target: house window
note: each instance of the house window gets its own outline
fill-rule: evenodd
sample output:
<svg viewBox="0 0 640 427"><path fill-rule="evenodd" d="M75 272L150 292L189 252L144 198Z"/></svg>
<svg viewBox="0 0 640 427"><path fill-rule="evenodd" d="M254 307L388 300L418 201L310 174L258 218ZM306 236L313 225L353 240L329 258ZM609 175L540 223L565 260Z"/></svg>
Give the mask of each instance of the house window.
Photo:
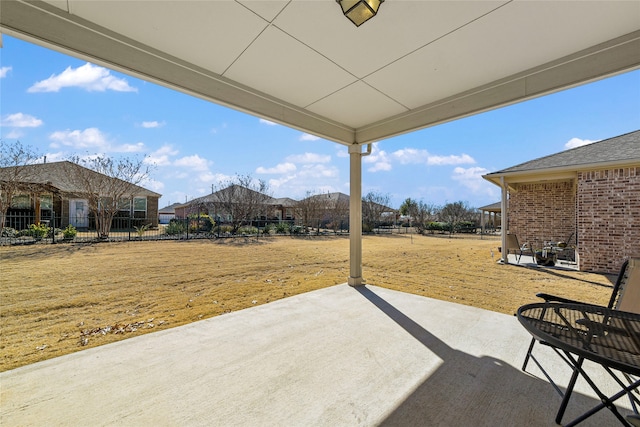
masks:
<svg viewBox="0 0 640 427"><path fill-rule="evenodd" d="M18 209L30 209L31 207L30 196L26 194L21 194L19 195L15 195L12 199L11 208Z"/></svg>
<svg viewBox="0 0 640 427"><path fill-rule="evenodd" d="M40 206L41 210L52 210L53 208L53 196L51 195L41 195L40 200Z"/></svg>
<svg viewBox="0 0 640 427"><path fill-rule="evenodd" d="M147 199L143 197L135 197L134 200L134 211L138 212L139 211L146 212L147 208Z"/></svg>
<svg viewBox="0 0 640 427"><path fill-rule="evenodd" d="M133 201L134 211L134 217L139 218L146 218L147 206L147 199L144 197L134 197Z"/></svg>
<svg viewBox="0 0 640 427"><path fill-rule="evenodd" d="M130 199L126 198L122 198L118 200L118 210L121 211L128 213L130 212Z"/></svg>

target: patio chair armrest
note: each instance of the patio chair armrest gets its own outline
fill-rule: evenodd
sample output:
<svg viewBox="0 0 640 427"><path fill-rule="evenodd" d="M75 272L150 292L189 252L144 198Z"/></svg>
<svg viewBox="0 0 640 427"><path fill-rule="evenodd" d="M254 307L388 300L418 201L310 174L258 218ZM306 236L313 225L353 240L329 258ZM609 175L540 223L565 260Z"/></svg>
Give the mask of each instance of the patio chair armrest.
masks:
<svg viewBox="0 0 640 427"><path fill-rule="evenodd" d="M536 296L543 299L547 302L558 302L567 303L584 304L584 302L582 301L575 300L562 297L544 293L537 293Z"/></svg>

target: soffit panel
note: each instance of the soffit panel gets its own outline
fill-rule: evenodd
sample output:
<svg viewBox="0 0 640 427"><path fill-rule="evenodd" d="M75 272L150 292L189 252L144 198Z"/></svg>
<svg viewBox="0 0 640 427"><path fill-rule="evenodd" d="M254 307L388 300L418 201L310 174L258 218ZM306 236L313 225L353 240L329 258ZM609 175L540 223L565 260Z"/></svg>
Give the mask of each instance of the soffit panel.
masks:
<svg viewBox="0 0 640 427"><path fill-rule="evenodd" d="M283 9L289 2L289 0L239 0L237 1L260 16L268 22L272 22L274 19Z"/></svg>
<svg viewBox="0 0 640 427"><path fill-rule="evenodd" d="M354 82L355 78L337 65L275 27L270 26L261 35L226 72L224 76L275 97L298 106L305 107L321 98L342 88Z"/></svg>
<svg viewBox="0 0 640 427"><path fill-rule="evenodd" d="M597 44L598 40L607 40L629 33L638 28L640 9L640 2L580 2L581 8L574 7L574 2L545 2L543 14L540 9L540 2L514 2L489 14L375 73L363 80L412 109L435 102L448 96L478 87L488 82L501 79Z"/></svg>
<svg viewBox="0 0 640 427"><path fill-rule="evenodd" d="M253 12L237 2L231 1L123 1L117 2L105 1L69 0L69 8L71 13L170 55L218 74L222 74L245 49L264 29L269 24Z"/></svg>
<svg viewBox="0 0 640 427"><path fill-rule="evenodd" d="M378 91L362 82L359 81L329 96L324 98L308 107L309 110L322 116L332 118L337 121L343 121L347 125L353 128L357 128L369 123L372 120L378 120L407 111L403 106L397 103Z"/></svg>
<svg viewBox="0 0 640 427"><path fill-rule="evenodd" d="M329 32L326 23L334 20L337 5L332 1L293 1L273 23L281 29L333 61L355 76L361 78L393 62L438 39L454 29L461 27L504 4L504 1L389 1L382 4L378 15L362 27L356 27L345 18L335 23ZM301 16L313 16L313 19L300 19Z"/></svg>

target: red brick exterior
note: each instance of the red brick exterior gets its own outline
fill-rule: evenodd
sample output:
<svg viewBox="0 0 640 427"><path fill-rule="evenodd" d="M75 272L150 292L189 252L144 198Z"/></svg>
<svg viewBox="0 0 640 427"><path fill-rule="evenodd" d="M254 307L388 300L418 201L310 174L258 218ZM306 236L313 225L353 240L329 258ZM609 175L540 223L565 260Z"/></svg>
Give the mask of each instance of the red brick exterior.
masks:
<svg viewBox="0 0 640 427"><path fill-rule="evenodd" d="M587 271L618 272L624 260L630 256L640 254L640 167L578 172L578 214L577 221L579 237L580 269Z"/></svg>
<svg viewBox="0 0 640 427"><path fill-rule="evenodd" d="M625 259L631 256L640 254L640 166L605 170L585 171L578 172L576 180L540 183L513 184L514 190L509 192L508 232L517 235L520 243L529 242L535 247L540 247L544 241L564 241L574 232L570 245L577 245L576 256L580 270L594 272L617 273Z"/></svg>
<svg viewBox="0 0 640 427"><path fill-rule="evenodd" d="M538 183L514 184L515 190L510 192L509 197L508 233L516 234L520 243L528 242L535 248L542 248L544 241L564 241L572 235L570 244L575 244L576 218L576 193L574 180L565 181Z"/></svg>

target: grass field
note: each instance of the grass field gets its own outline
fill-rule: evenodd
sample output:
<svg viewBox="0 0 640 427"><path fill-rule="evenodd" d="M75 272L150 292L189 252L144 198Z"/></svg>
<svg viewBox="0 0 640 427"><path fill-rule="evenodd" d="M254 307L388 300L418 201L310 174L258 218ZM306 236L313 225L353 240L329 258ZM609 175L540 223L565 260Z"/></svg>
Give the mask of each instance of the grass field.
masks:
<svg viewBox="0 0 640 427"><path fill-rule="evenodd" d="M272 237L258 241L242 239L42 245L18 247L0 247L0 372L42 360L146 333L177 326L321 288L346 282L349 272L349 237L320 237L306 238ZM546 292L606 304L611 291L611 276L546 269L536 269L497 264L499 240L494 239L405 235L363 237L363 275L367 283L411 293L511 314L522 304L534 301L536 292Z"/></svg>

